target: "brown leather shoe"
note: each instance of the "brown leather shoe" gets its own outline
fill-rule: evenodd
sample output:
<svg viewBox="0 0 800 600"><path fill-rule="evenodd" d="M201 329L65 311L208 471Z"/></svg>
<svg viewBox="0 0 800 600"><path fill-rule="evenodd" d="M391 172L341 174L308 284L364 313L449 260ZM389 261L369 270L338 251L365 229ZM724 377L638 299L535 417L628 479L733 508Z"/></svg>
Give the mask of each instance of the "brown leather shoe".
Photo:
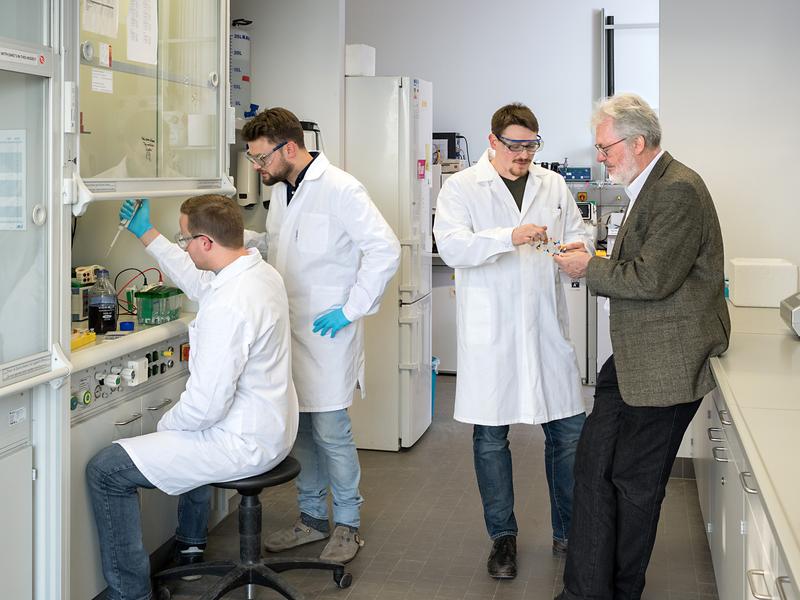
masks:
<svg viewBox="0 0 800 600"><path fill-rule="evenodd" d="M487 561L487 569L490 576L497 579L511 579L515 578L517 574L516 553L516 537L512 535L507 535L494 540L492 549Z"/></svg>

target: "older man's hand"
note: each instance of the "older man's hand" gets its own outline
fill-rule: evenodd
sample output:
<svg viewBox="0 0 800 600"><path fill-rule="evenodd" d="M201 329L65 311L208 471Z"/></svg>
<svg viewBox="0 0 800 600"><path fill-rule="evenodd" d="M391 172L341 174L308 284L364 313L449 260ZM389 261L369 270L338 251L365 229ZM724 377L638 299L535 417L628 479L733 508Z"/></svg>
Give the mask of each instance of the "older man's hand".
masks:
<svg viewBox="0 0 800 600"><path fill-rule="evenodd" d="M586 272L588 263L593 257L584 249L571 249L553 257L556 263L561 270L573 279L578 279L584 276Z"/></svg>

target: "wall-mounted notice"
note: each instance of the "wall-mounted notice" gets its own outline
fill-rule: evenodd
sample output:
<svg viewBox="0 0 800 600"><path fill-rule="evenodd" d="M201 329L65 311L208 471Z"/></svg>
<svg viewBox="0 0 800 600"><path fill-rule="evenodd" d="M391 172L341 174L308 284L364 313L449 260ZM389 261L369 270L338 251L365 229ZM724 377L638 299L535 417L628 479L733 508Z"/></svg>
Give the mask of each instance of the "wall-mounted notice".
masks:
<svg viewBox="0 0 800 600"><path fill-rule="evenodd" d="M91 90L95 92L99 92L111 94L113 93L113 71L101 69L93 68L92 71L91 86Z"/></svg>
<svg viewBox="0 0 800 600"><path fill-rule="evenodd" d="M0 130L0 230L11 230L20 231L26 229L25 215L26 153L26 130Z"/></svg>
<svg viewBox="0 0 800 600"><path fill-rule="evenodd" d="M119 0L83 0L82 5L82 26L85 31L92 32L111 38L116 38L118 34L119 8Z"/></svg>
<svg viewBox="0 0 800 600"><path fill-rule="evenodd" d="M127 19L127 60L156 65L157 61L157 45L158 35L157 4L156 0L130 0Z"/></svg>

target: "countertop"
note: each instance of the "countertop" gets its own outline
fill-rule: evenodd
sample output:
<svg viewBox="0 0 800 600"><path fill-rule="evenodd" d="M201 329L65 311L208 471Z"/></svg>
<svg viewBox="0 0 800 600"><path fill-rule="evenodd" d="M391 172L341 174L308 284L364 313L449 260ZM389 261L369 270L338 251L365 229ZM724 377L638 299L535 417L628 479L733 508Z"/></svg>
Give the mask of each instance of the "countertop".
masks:
<svg viewBox="0 0 800 600"><path fill-rule="evenodd" d="M158 343L187 332L189 323L195 318L196 313L182 312L180 319L159 325L151 326L142 326L136 325L134 331L122 337L108 341L102 336L98 336L97 340L72 352L70 358L73 373L99 364ZM130 320L124 318L120 321Z"/></svg>
<svg viewBox="0 0 800 600"><path fill-rule="evenodd" d="M796 459L800 454L800 339L780 318L778 309L750 308L737 307L729 303L732 325L730 346L725 355L711 359L711 367L741 441L763 501L787 561L787 567L794 581L800 581L800 468Z"/></svg>

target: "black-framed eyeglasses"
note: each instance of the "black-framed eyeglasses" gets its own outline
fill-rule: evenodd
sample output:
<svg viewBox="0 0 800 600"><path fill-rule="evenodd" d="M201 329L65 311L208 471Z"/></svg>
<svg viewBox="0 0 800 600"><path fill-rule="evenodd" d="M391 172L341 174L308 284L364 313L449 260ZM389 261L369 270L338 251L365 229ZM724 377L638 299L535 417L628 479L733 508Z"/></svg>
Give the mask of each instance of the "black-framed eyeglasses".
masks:
<svg viewBox="0 0 800 600"><path fill-rule="evenodd" d="M269 152L256 155L252 155L247 151L245 155L248 161L260 169L266 168L270 163L275 152L288 144L288 140L278 144Z"/></svg>
<svg viewBox="0 0 800 600"><path fill-rule="evenodd" d="M174 236L174 240L179 247L180 248L185 251L188 247L192 240L201 237L205 237L211 242L215 241L206 234L193 234L185 235L178 233Z"/></svg>
<svg viewBox="0 0 800 600"><path fill-rule="evenodd" d="M525 151L531 154L535 153L541 149L543 145L543 140L541 136L537 135L536 139L530 140L523 140L507 138L503 136L496 136L499 141L511 152L516 154Z"/></svg>
<svg viewBox="0 0 800 600"><path fill-rule="evenodd" d="M628 137L625 137L605 146L601 146L600 144L595 144L594 146L597 151L605 157L607 158L608 154L607 150L613 146L622 142L628 139Z"/></svg>

